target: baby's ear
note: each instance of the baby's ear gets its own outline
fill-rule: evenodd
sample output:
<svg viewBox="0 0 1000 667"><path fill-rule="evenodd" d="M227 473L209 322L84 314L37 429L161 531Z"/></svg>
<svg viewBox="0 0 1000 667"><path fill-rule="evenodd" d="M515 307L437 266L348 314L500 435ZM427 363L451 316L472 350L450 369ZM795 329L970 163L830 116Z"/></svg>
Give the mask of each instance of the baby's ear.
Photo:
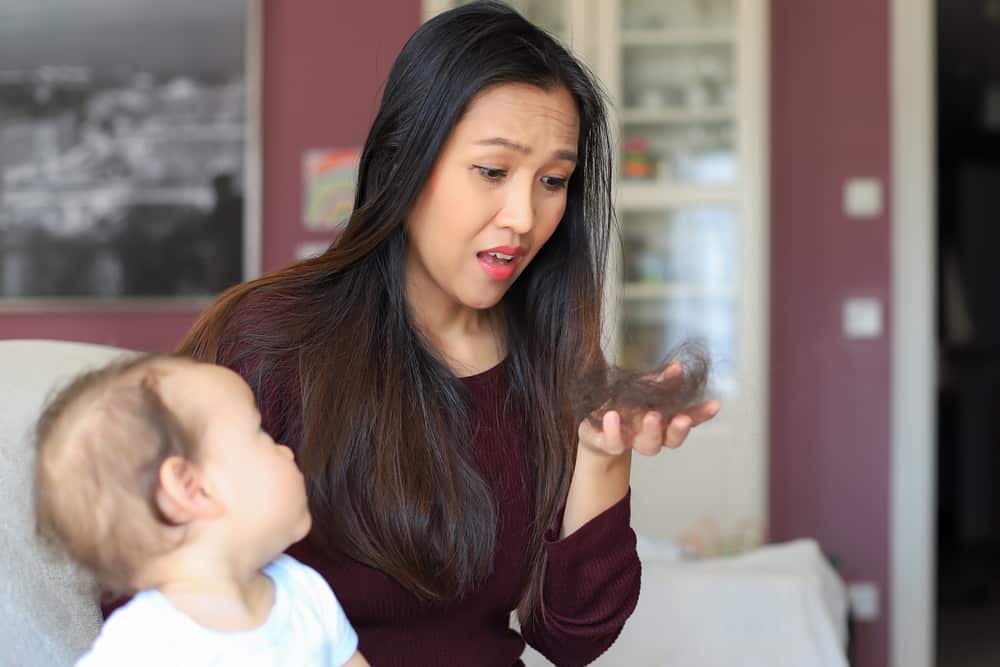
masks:
<svg viewBox="0 0 1000 667"><path fill-rule="evenodd" d="M167 457L159 468L159 484L156 494L157 507L164 518L173 525L183 525L200 518L213 518L221 515L221 507L215 498L207 494L202 473L195 464L179 456Z"/></svg>

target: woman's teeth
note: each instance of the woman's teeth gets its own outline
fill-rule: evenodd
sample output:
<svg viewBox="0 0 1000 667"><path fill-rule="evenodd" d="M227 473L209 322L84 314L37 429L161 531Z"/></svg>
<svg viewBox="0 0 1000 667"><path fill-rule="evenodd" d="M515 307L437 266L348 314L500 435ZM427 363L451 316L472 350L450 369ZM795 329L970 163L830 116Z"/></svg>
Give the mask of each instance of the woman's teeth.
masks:
<svg viewBox="0 0 1000 667"><path fill-rule="evenodd" d="M482 255L493 263L502 265L510 263L513 259L513 256L491 251L491 252L482 253Z"/></svg>

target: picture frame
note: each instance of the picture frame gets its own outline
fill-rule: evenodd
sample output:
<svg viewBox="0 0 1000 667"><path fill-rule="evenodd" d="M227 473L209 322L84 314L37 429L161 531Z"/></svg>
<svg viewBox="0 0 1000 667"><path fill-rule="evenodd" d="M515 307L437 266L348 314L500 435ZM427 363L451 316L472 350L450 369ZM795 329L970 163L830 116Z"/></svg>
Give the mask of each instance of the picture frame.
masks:
<svg viewBox="0 0 1000 667"><path fill-rule="evenodd" d="M46 0L6 0L0 7L0 310L200 308L228 286L260 275L260 152L261 0Z"/></svg>

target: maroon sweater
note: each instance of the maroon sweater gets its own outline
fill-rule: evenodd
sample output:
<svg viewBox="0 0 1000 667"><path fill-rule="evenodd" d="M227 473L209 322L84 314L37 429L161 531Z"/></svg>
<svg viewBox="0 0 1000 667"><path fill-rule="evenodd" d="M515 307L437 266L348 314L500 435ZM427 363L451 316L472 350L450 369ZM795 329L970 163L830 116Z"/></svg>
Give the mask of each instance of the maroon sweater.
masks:
<svg viewBox="0 0 1000 667"><path fill-rule="evenodd" d="M508 626L511 611L516 608L528 575L529 529L533 516L530 489L527 484L526 449L529 441L522 429L511 426L523 421L508 412L513 402L505 400L508 388L504 363L484 373L464 379L471 394L478 460L483 474L496 496L498 511L498 535L494 571L473 594L451 604L429 609L384 573L346 558L327 558L311 547L308 540L291 548L290 554L319 571L329 582L360 637L360 649L373 666L472 665L507 667L519 664L526 640L558 666L588 664L611 646L637 603L640 585L640 564L637 556L635 536L629 524L629 495L565 539L558 539L561 516L544 537L548 559L543 592L544 620L525 629L523 638Z"/></svg>

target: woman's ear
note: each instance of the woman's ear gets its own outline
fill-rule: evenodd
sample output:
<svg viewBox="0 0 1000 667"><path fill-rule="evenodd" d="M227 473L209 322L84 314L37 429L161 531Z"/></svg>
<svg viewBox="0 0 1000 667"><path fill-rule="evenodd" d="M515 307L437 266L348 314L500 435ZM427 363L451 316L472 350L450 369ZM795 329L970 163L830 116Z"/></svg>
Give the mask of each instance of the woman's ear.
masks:
<svg viewBox="0 0 1000 667"><path fill-rule="evenodd" d="M158 510L167 521L175 525L185 525L196 519L219 517L222 513L220 502L207 492L206 482L199 468L191 462L179 456L170 456L161 464L159 472L159 483L155 498Z"/></svg>

